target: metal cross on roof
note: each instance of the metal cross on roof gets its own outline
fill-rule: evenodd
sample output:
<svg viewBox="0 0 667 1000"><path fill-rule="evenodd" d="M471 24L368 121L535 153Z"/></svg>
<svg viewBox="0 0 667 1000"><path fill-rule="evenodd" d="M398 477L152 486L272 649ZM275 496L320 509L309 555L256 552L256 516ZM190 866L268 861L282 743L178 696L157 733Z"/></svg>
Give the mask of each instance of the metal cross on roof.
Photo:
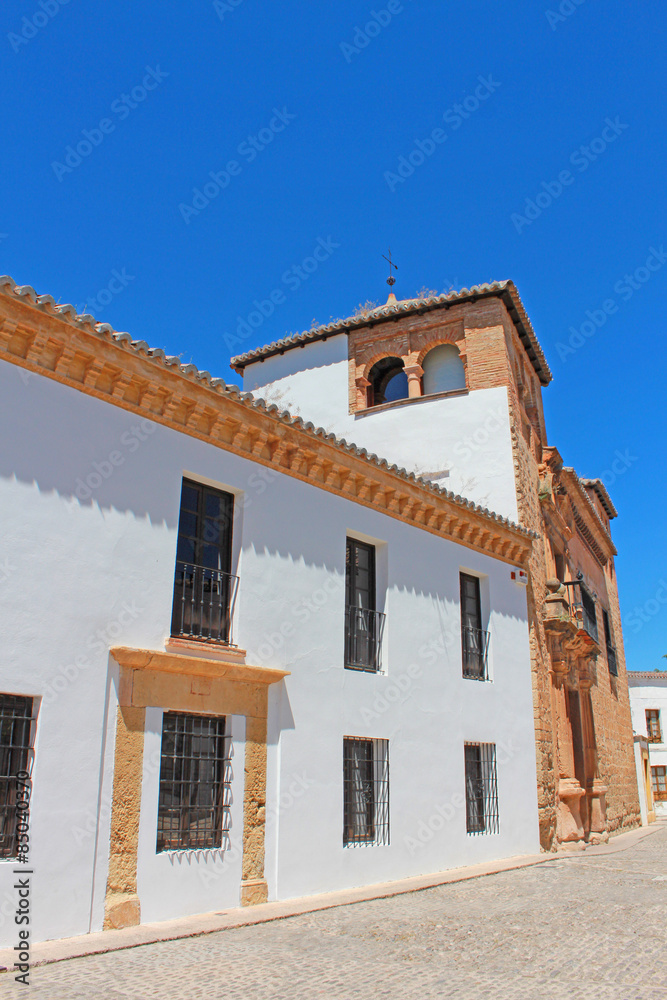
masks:
<svg viewBox="0 0 667 1000"><path fill-rule="evenodd" d="M390 267L390 271L389 276L387 280L387 284L391 287L395 284L396 279L393 277L391 269L397 270L397 265L394 264L391 259L391 252L390 247L388 251L388 256L382 255L384 259L388 261Z"/></svg>

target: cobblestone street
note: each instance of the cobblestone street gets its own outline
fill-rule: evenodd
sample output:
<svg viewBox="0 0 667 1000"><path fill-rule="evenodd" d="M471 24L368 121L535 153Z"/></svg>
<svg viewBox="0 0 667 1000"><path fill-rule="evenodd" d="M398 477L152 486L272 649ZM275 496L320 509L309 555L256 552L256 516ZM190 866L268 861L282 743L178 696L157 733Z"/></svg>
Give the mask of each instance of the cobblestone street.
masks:
<svg viewBox="0 0 667 1000"><path fill-rule="evenodd" d="M632 847L604 856L575 855L535 866L422 891L178 941L166 942L34 968L31 974L31 1000L121 1000L195 1000L203 997L230 1000L273 1000L277 998L345 1000L384 997L421 1000L428 996L475 1000L486 996L504 1000L576 1000L594 996L600 1000L667 1000L667 825ZM23 988L7 975L0 978L1 995L18 995Z"/></svg>

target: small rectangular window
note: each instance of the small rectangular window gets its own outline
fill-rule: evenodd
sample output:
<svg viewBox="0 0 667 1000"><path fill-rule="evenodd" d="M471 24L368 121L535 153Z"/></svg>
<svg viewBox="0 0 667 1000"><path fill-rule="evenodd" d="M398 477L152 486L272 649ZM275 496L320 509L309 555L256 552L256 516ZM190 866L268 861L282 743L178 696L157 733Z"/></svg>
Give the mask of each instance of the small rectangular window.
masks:
<svg viewBox="0 0 667 1000"><path fill-rule="evenodd" d="M218 848L222 846L223 833L227 831L230 799L231 763L225 718L165 712L163 718L158 814L157 851L193 849Z"/></svg>
<svg viewBox="0 0 667 1000"><path fill-rule="evenodd" d="M375 547L352 538L346 538L346 599L345 622L345 664L346 668L377 672L381 667L381 649L385 615L376 611Z"/></svg>
<svg viewBox="0 0 667 1000"><path fill-rule="evenodd" d="M182 483L171 635L227 643L231 642L231 618L238 579L231 574L231 549L234 502L233 495L184 479Z"/></svg>
<svg viewBox="0 0 667 1000"><path fill-rule="evenodd" d="M343 752L344 820L343 840L344 846L378 845L389 845L389 765L387 740L345 737Z"/></svg>
<svg viewBox="0 0 667 1000"><path fill-rule="evenodd" d="M667 767L663 765L659 766L652 766L651 771L653 798L657 801L667 800Z"/></svg>
<svg viewBox="0 0 667 1000"><path fill-rule="evenodd" d="M475 743L466 743L464 747L465 751L466 820L467 832L472 834L483 833L498 833L499 823L495 744Z"/></svg>
<svg viewBox="0 0 667 1000"><path fill-rule="evenodd" d="M646 709L645 712L647 729L648 741L654 743L662 743L662 738L660 716L660 709Z"/></svg>
<svg viewBox="0 0 667 1000"><path fill-rule="evenodd" d="M17 809L17 798L25 799L26 782L30 779L18 777L31 771L32 750L34 745L33 706L33 699L28 697L0 694L0 858L16 858L18 854L17 824L19 813Z"/></svg>
<svg viewBox="0 0 667 1000"><path fill-rule="evenodd" d="M460 601L463 677L485 681L488 677L488 649L489 633L482 628L480 582L478 577L460 572Z"/></svg>

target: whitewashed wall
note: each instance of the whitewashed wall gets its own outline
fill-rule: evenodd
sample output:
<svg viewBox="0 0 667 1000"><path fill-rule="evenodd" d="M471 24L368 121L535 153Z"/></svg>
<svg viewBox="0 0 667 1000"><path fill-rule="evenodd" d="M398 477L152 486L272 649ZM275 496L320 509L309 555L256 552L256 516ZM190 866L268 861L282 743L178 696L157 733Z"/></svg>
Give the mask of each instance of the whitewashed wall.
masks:
<svg viewBox="0 0 667 1000"><path fill-rule="evenodd" d="M316 341L247 366L244 372L244 389L268 399L412 472L434 475L446 469L450 475L437 481L447 488L514 520L518 515L509 419L507 388L501 387L474 391L464 395L430 399L426 397L404 401L389 408L349 414L347 334L341 334L323 341Z"/></svg>
<svg viewBox="0 0 667 1000"><path fill-rule="evenodd" d="M184 472L237 493L234 569L241 576L234 640L248 650L248 663L289 668L287 681L270 689L267 825L267 877L271 899L369 883L538 850L535 757L525 592L510 582L510 567L326 492L140 418L47 379L0 362L0 405L5 436L0 459L0 518L7 561L0 580L1 629L4 639L0 691L40 697L31 819L35 941L101 929L108 858L117 672L107 650L115 644L162 650L169 631L181 480ZM154 857L158 773L149 766L159 745L160 710L147 711L146 760L139 847L139 892L145 921L239 905L240 851L178 859ZM350 532L378 542L378 577L387 616L385 673L381 677L342 669L345 537ZM391 843L388 847L342 847L342 756L344 735L389 738ZM501 832L472 838L465 834L463 740L497 743ZM491 636L492 684L461 679L458 572L461 567L480 575ZM0 862L0 945L14 944L12 862ZM242 829L243 725L233 720L236 759L231 841L238 845Z"/></svg>
<svg viewBox="0 0 667 1000"><path fill-rule="evenodd" d="M648 736L645 709L660 709L660 717L663 743L649 743L649 762L651 766L667 766L667 673L656 674L654 679L649 679L634 677L632 671L628 671L629 690L633 729L638 734ZM667 801L658 801L654 803L656 816L667 817Z"/></svg>

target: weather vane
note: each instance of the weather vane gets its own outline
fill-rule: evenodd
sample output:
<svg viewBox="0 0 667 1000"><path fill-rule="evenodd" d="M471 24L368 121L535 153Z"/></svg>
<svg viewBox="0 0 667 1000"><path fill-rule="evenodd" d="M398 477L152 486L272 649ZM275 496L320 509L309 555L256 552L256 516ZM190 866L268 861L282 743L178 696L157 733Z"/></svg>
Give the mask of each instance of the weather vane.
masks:
<svg viewBox="0 0 667 1000"><path fill-rule="evenodd" d="M394 285L396 280L393 275L391 269L397 270L397 265L394 264L391 259L391 252L390 247L388 251L388 256L382 255L384 259L388 261L390 267L390 271L389 276L387 279L387 283L390 287L390 288Z"/></svg>

